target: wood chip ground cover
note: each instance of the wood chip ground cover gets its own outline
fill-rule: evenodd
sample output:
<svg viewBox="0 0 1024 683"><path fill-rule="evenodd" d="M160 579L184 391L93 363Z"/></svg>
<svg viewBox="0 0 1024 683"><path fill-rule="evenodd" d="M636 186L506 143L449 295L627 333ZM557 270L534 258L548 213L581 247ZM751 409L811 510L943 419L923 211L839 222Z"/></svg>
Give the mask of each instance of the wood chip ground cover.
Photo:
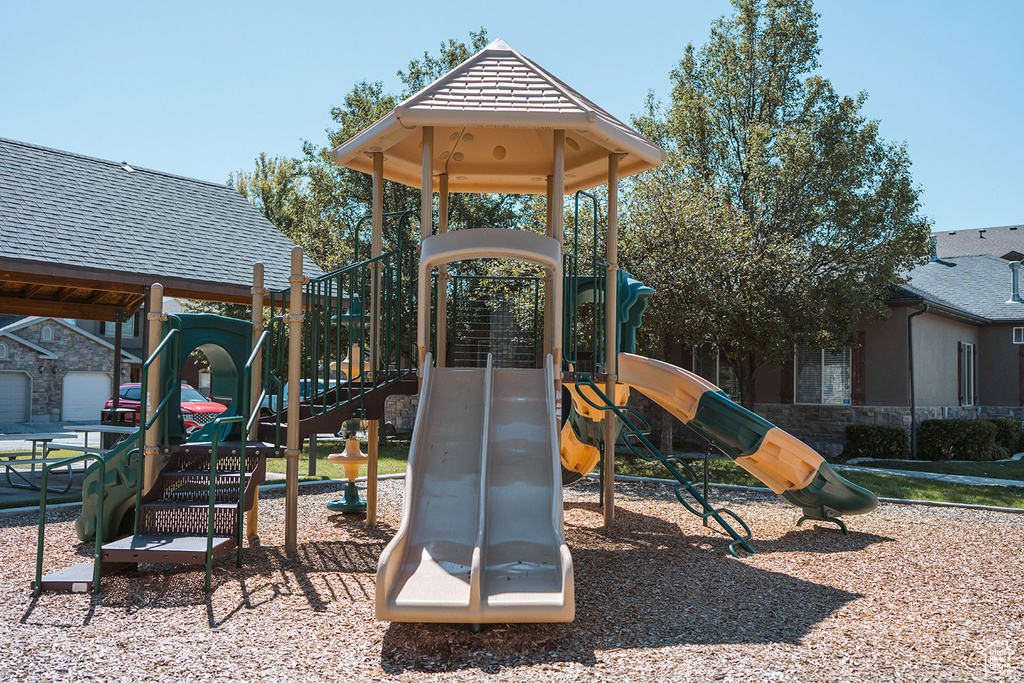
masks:
<svg viewBox="0 0 1024 683"><path fill-rule="evenodd" d="M283 497L267 488L260 503L260 541L245 550L245 566L238 571L231 560L215 566L213 594L204 595L202 572L146 566L134 577L106 577L98 600L85 595L47 594L31 599L37 521L32 514L0 517L0 643L0 681L486 680L491 681L1024 681L1024 600L1021 595L1024 516L954 508L884 505L870 515L850 518L851 534L844 537L831 527L794 527L799 512L770 495L715 491L714 500L738 512L752 527L758 554L736 559L727 554L727 539L686 512L665 484L619 483L615 527L605 532L593 482L565 489L566 535L575 566L577 616L573 623L487 625L479 635L460 625L379 623L372 618L376 559L399 525L403 487L402 481L380 482L381 526L369 530L358 520L328 512L323 503L339 495L336 484L302 489L298 553L294 558L283 554ZM47 572L82 561L92 549L74 537L72 512L56 511L47 529Z"/></svg>

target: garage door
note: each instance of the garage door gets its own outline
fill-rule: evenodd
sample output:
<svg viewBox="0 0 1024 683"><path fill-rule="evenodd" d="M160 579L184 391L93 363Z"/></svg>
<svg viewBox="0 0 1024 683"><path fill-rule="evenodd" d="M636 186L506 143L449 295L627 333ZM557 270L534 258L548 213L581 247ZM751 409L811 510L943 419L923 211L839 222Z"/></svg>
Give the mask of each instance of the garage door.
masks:
<svg viewBox="0 0 1024 683"><path fill-rule="evenodd" d="M18 371L1 371L0 376L0 422L30 422L30 404L31 382L28 374Z"/></svg>
<svg viewBox="0 0 1024 683"><path fill-rule="evenodd" d="M112 384L110 376L105 373L77 372L69 372L64 378L62 400L62 421L88 421L99 422L101 415L101 411L112 393Z"/></svg>

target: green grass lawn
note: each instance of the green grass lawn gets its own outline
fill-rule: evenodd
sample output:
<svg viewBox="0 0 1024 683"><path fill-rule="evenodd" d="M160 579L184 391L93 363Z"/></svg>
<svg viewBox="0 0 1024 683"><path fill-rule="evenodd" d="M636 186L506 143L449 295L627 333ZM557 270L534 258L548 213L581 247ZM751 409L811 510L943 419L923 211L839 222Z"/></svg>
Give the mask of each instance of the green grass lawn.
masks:
<svg viewBox="0 0 1024 683"><path fill-rule="evenodd" d="M871 491L880 497L1024 508L1024 484L1018 488L965 485L869 472L842 471L841 475L850 481ZM709 479L711 483L764 487L760 481L729 460L709 459ZM991 469L993 465L1008 465L1012 463L922 463L904 462L903 470L918 471L945 472L940 469L918 469L910 465L952 466L949 473L1024 480L1024 468L1018 471L1018 476L987 474L981 472L1008 472L1013 470ZM616 453L616 472L624 475L667 478L671 476L660 463L648 463L629 453ZM703 460L694 460L691 465L699 477L703 475ZM1013 466L1022 464L1014 461Z"/></svg>
<svg viewBox="0 0 1024 683"><path fill-rule="evenodd" d="M309 475L309 441L303 442L302 453L299 459L299 468L300 480L305 481L345 478L344 467L328 462L328 454L342 452L346 449L344 440L318 440L314 476ZM399 441L392 439L387 444L380 447L378 454L378 474L405 473L407 464L409 447L409 441ZM267 458L267 472L285 473L286 463L285 458ZM362 453L367 453L367 442L361 441L361 449ZM361 466L360 476L366 476L366 466Z"/></svg>
<svg viewBox="0 0 1024 683"><path fill-rule="evenodd" d="M991 463L955 462L885 461L876 464L882 468L922 471L1021 480L1022 488L972 486L860 471L843 471L844 477L882 497L1024 508L1024 461ZM318 441L315 475L309 476L309 455L308 442L304 443L299 465L300 480L307 481L345 478L343 467L327 462L327 455L344 450L344 440ZM709 481L713 483L763 487L763 483L729 460L713 459L709 461ZM381 475L406 472L410 442L392 439L379 450L378 470ZM667 479L672 477L660 463L648 463L627 452L619 452L616 457L616 474ZM267 472L285 473L285 458L268 458ZM693 460L692 465L699 478L703 473L703 460ZM361 451L367 452L367 442L361 442ZM61 455L78 455L73 451L62 451ZM359 475L366 475L365 465Z"/></svg>
<svg viewBox="0 0 1024 683"><path fill-rule="evenodd" d="M1004 462L963 462L899 461L888 460L864 462L862 466L886 469L903 470L960 475L986 477L1021 481L1024 482L1024 460Z"/></svg>

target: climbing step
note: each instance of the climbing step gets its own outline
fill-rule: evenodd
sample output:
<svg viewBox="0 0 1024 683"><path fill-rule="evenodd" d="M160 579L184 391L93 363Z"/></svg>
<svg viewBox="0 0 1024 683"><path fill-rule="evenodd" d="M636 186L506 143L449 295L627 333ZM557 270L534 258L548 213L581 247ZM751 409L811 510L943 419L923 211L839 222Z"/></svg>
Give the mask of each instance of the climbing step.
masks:
<svg viewBox="0 0 1024 683"><path fill-rule="evenodd" d="M43 576L40 582L40 590L50 592L92 592L94 576L94 562L83 562L47 575ZM110 562L101 564L101 577L135 567L135 563L127 562ZM32 580L32 588L36 589L36 581Z"/></svg>
<svg viewBox="0 0 1024 683"><path fill-rule="evenodd" d="M201 536L192 534L165 534L147 533L127 537L102 545L102 562L152 563L205 564L208 539L205 534ZM237 547L235 536L215 536L213 540L213 557L217 558Z"/></svg>

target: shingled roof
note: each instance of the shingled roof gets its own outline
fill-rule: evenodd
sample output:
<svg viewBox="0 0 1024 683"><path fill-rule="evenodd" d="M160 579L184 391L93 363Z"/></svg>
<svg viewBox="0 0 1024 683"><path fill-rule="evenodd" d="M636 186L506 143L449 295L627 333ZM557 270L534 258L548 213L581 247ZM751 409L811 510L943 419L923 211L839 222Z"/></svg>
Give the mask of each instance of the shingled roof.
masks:
<svg viewBox="0 0 1024 683"><path fill-rule="evenodd" d="M936 250L939 257L988 254L1011 260L1019 260L1024 253L1024 225L1005 226L938 232L932 234L936 241Z"/></svg>
<svg viewBox="0 0 1024 683"><path fill-rule="evenodd" d="M607 182L607 158L610 153L622 154L618 174L624 177L658 166L668 157L664 151L507 44L500 38L397 106L395 110L334 150L331 158L341 166L372 173L371 152L385 153L384 177L419 188L422 161L417 130L428 125L434 128L434 173L448 173L451 192L545 193L552 165L552 134L544 131L566 130L565 164L567 193Z"/></svg>
<svg viewBox="0 0 1024 683"><path fill-rule="evenodd" d="M134 310L149 284L162 283L168 296L241 303L249 300L253 262L264 262L267 287L286 288L293 243L231 187L16 141L0 138L0 312L111 320L115 310ZM322 274L308 258L304 266L308 275Z"/></svg>
<svg viewBox="0 0 1024 683"><path fill-rule="evenodd" d="M933 304L948 314L972 319L977 323L1018 323L1024 320L1024 304L1011 302L1012 282L1011 271L1006 260L990 255L975 255L937 259L911 270L909 282L893 292L889 300L912 299Z"/></svg>

